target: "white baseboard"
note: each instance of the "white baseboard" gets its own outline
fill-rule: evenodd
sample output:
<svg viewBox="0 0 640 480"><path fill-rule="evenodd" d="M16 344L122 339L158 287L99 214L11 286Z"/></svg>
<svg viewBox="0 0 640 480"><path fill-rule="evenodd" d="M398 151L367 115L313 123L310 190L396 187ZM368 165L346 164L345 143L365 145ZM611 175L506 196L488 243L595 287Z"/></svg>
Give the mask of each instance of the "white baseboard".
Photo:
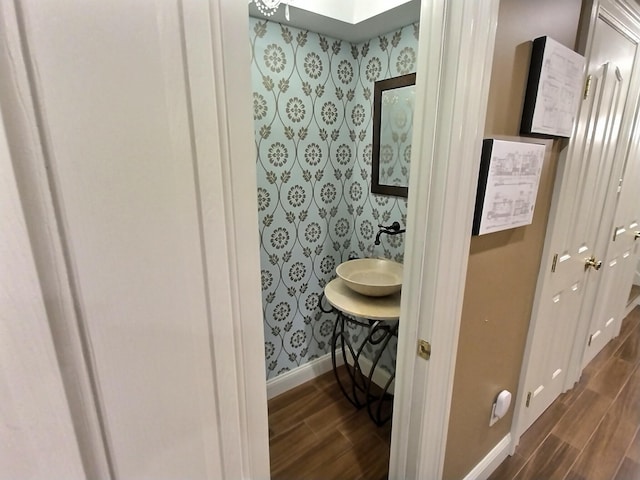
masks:
<svg viewBox="0 0 640 480"><path fill-rule="evenodd" d="M486 480L498 467L507 457L510 451L511 443L511 434L507 434L470 472L465 476L463 480Z"/></svg>
<svg viewBox="0 0 640 480"><path fill-rule="evenodd" d="M332 370L331 352L296 368L267 381L267 392L268 400L302 384L331 370ZM342 354L339 351L336 357L336 362L338 366L343 364Z"/></svg>
<svg viewBox="0 0 640 480"><path fill-rule="evenodd" d="M268 399L273 398L327 372L332 370L331 352L296 368L267 381L267 395ZM377 368L372 378L373 382L381 388L385 386L391 375L385 369ZM372 366L372 361L361 355L360 364L363 372L369 372ZM338 367L344 363L341 351L336 354L336 363ZM389 389L389 393L394 394L394 382L392 382Z"/></svg>

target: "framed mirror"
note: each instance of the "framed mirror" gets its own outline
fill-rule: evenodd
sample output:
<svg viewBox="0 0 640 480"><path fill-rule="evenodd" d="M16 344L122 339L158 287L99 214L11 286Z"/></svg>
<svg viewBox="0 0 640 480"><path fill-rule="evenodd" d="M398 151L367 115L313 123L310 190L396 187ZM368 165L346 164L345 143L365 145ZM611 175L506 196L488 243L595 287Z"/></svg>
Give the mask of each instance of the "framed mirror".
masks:
<svg viewBox="0 0 640 480"><path fill-rule="evenodd" d="M375 82L374 93L372 171L371 192L388 195L407 197L408 188L414 106L415 102L415 83L416 73L405 75Z"/></svg>

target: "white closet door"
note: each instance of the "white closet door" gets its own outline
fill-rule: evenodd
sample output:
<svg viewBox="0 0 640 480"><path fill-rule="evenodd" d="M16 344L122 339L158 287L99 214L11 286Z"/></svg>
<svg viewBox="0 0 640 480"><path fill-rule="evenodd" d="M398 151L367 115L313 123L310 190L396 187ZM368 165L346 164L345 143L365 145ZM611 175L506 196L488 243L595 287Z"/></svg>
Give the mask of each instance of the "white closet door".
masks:
<svg viewBox="0 0 640 480"><path fill-rule="evenodd" d="M2 221L0 246L0 436L2 443L0 450L0 479L33 479L50 478L83 479L85 475L58 365L32 252L5 134L4 125L0 114L0 210Z"/></svg>

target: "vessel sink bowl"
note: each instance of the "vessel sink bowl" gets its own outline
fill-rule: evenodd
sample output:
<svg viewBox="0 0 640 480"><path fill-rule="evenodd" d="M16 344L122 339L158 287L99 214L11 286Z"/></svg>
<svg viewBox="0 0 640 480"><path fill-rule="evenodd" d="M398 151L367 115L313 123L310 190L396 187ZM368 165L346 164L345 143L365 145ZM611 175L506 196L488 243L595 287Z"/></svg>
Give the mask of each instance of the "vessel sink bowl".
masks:
<svg viewBox="0 0 640 480"><path fill-rule="evenodd" d="M387 259L369 258L350 260L339 265L336 269L337 274L351 290L366 296L379 297L389 295L400 291L402 285L403 269L403 265Z"/></svg>

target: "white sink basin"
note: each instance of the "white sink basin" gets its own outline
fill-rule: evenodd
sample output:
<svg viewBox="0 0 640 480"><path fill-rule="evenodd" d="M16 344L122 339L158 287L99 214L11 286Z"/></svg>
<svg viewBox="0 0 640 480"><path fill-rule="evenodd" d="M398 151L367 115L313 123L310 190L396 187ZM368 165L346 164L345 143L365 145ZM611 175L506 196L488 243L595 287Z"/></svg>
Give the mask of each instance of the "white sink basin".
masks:
<svg viewBox="0 0 640 480"><path fill-rule="evenodd" d="M402 285L403 265L387 259L367 258L347 261L339 265L336 269L336 273L345 283L352 290L363 295L375 297L390 295L400 290Z"/></svg>

